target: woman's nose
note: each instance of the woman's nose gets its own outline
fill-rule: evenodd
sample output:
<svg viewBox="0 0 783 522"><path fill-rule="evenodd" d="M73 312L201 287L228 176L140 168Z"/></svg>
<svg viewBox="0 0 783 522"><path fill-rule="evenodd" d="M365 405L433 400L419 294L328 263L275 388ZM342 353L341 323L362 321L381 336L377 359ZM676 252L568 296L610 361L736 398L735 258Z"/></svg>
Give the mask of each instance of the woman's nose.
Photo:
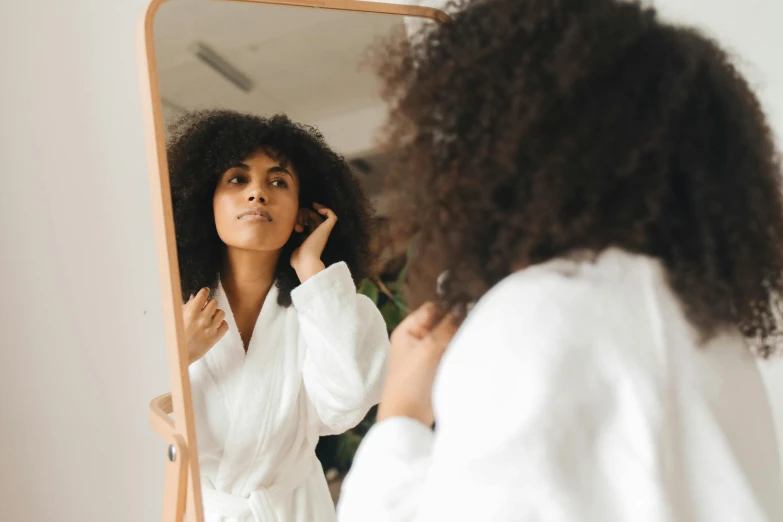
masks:
<svg viewBox="0 0 783 522"><path fill-rule="evenodd" d="M263 188L260 184L255 184L250 187L248 195L248 200L251 202L256 202L263 203L267 202L267 196Z"/></svg>

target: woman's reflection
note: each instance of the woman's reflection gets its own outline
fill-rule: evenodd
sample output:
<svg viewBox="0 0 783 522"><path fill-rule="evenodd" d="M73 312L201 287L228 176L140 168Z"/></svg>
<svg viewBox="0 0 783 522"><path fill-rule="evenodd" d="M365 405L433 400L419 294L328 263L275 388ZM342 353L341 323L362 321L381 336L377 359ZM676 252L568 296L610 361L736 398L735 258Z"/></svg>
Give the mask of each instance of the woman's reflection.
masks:
<svg viewBox="0 0 783 522"><path fill-rule="evenodd" d="M328 147L317 130L291 122L286 116L263 118L226 111L206 111L189 114L173 126L168 153L186 331L206 520L332 521L335 510L314 449L319 436L340 433L356 425L378 400L389 346L384 319L370 300L356 293L356 283L367 276L370 268L370 206L346 162Z"/></svg>

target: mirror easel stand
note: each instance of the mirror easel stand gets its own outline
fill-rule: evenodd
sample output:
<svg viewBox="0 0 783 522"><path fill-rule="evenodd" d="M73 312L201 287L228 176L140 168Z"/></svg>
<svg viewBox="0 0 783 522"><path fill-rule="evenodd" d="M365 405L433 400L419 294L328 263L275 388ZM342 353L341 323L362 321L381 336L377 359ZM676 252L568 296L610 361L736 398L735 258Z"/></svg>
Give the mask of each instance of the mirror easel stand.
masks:
<svg viewBox="0 0 783 522"><path fill-rule="evenodd" d="M137 26L137 57L140 76L142 108L156 246L162 293L162 304L168 361L172 391L153 399L149 405L151 426L167 443L164 479L163 522L183 522L187 513L189 522L204 522L199 469L186 349L184 339L180 282L168 170L165 148L165 132L154 45L154 22L156 13L166 0L151 0ZM428 19L441 24L451 18L445 12L435 8L358 0L215 0L383 14Z"/></svg>
<svg viewBox="0 0 783 522"><path fill-rule="evenodd" d="M173 412L172 395L168 393L153 399L149 406L151 423L153 428L168 444L164 476L164 496L163 521L184 521L187 487L187 478L188 456L187 445L182 435L178 433L173 421L169 415Z"/></svg>

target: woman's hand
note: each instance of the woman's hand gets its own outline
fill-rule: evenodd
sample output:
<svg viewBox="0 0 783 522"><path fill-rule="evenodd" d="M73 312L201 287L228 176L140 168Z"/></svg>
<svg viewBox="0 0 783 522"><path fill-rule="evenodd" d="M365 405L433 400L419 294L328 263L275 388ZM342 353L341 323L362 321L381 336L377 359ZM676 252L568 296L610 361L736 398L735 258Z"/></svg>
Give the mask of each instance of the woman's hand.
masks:
<svg viewBox="0 0 783 522"><path fill-rule="evenodd" d="M326 268L321 260L321 256L327 243L329 237L337 221L337 216L333 211L315 202L314 207L317 213L309 209L301 209L299 215L296 226L295 231L309 233L302 245L291 254L291 265L302 283Z"/></svg>
<svg viewBox="0 0 783 522"><path fill-rule="evenodd" d="M203 288L183 306L183 318L190 364L200 359L223 337L228 330L228 325L225 320L225 312L217 308L217 302L213 299L209 299L209 289Z"/></svg>
<svg viewBox="0 0 783 522"><path fill-rule="evenodd" d="M377 416L378 421L397 416L405 416L419 421L428 426L432 426L434 419L431 396L435 376L442 356L459 326L453 316L448 315L435 324L438 315L436 306L428 302L410 315L393 331L391 338L391 350L386 381Z"/></svg>

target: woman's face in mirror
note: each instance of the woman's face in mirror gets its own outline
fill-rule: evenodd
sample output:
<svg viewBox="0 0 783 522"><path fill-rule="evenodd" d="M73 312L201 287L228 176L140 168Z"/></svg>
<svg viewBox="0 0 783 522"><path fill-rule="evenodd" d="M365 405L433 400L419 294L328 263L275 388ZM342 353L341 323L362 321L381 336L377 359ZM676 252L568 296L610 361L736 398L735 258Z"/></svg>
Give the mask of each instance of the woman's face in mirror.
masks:
<svg viewBox="0 0 783 522"><path fill-rule="evenodd" d="M295 228L302 228L296 224L299 212L299 180L291 165L284 161L274 159L262 151L258 151L230 168L221 176L213 197L213 208L216 227L219 237L227 246L245 250L262 251L280 250L288 240Z"/></svg>

